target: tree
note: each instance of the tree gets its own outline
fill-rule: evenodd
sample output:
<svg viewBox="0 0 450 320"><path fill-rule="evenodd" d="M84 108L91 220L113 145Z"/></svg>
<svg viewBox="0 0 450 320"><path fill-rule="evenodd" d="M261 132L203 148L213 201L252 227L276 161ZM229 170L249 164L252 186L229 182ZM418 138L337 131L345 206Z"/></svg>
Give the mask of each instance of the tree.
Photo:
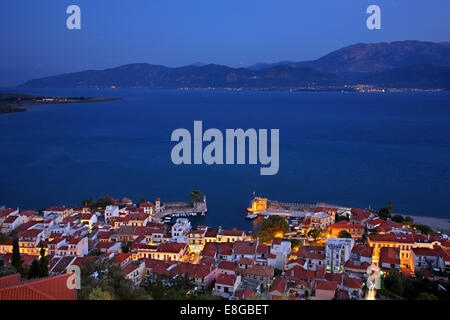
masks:
<svg viewBox="0 0 450 320"><path fill-rule="evenodd" d="M390 211L386 208L381 208L378 212L379 217L384 220L386 220L386 219L391 217L391 215Z"/></svg>
<svg viewBox="0 0 450 320"><path fill-rule="evenodd" d="M384 282L386 289L401 297L403 294L404 289L403 285L402 276L399 272L395 272L393 271L388 274L384 280Z"/></svg>
<svg viewBox="0 0 450 320"><path fill-rule="evenodd" d="M404 223L410 226L411 225L415 222L414 221L412 217L408 216L407 215L404 219Z"/></svg>
<svg viewBox="0 0 450 320"><path fill-rule="evenodd" d="M12 263L11 263L14 268L15 268L17 272L22 273L23 271L23 266L22 268L23 261L21 258L18 240L16 237L13 241L13 242Z"/></svg>
<svg viewBox="0 0 450 320"><path fill-rule="evenodd" d="M351 234L345 230L343 230L339 232L338 237L339 238L352 238Z"/></svg>
<svg viewBox="0 0 450 320"><path fill-rule="evenodd" d="M253 234L252 237L254 240L259 239L261 243L266 243L270 242L273 238L273 237L271 234L264 230L261 230L256 233Z"/></svg>
<svg viewBox="0 0 450 320"><path fill-rule="evenodd" d="M418 230L422 233L427 235L433 231L432 228L426 225L422 224L413 224L412 227Z"/></svg>
<svg viewBox="0 0 450 320"><path fill-rule="evenodd" d="M89 206L89 207L93 205L94 203L95 205L95 201L94 201L90 198L88 199L86 199L82 201L82 206Z"/></svg>
<svg viewBox="0 0 450 320"><path fill-rule="evenodd" d="M189 196L191 203L193 203L200 200L202 195L202 192L199 190L192 190L189 195Z"/></svg>
<svg viewBox="0 0 450 320"><path fill-rule="evenodd" d="M97 208L104 208L109 205L114 205L115 202L114 201L110 196L104 196L106 197L101 197L97 200L96 205Z"/></svg>
<svg viewBox="0 0 450 320"><path fill-rule="evenodd" d="M304 294L305 298L305 300L309 300L309 294L310 296L309 290L306 290Z"/></svg>
<svg viewBox="0 0 450 320"><path fill-rule="evenodd" d="M40 265L37 259L34 259L32 262L32 263L28 272L28 279L40 278Z"/></svg>
<svg viewBox="0 0 450 320"><path fill-rule="evenodd" d="M421 292L417 298L417 300L438 300L438 298L433 294L425 292Z"/></svg>
<svg viewBox="0 0 450 320"><path fill-rule="evenodd" d="M41 243L40 253L39 270L39 277L47 277L49 273L48 272L48 259L46 255L45 254L46 252L44 248L43 243Z"/></svg>
<svg viewBox="0 0 450 320"><path fill-rule="evenodd" d="M128 253L130 249L131 244L130 240L129 242L122 242L121 244L121 248L123 253Z"/></svg>
<svg viewBox="0 0 450 320"><path fill-rule="evenodd" d="M393 210L393 203L390 201L389 201L386 207L387 211L388 210L391 214Z"/></svg>
<svg viewBox="0 0 450 320"><path fill-rule="evenodd" d="M314 241L320 240L323 236L324 234L324 230L316 229L312 229L308 232L308 236L314 239Z"/></svg>
<svg viewBox="0 0 450 320"><path fill-rule="evenodd" d="M394 215L391 220L398 223L403 223L404 221L404 220L403 216L399 215Z"/></svg>
<svg viewBox="0 0 450 320"><path fill-rule="evenodd" d="M253 236L260 238L264 242L269 242L275 237L281 237L290 230L289 224L285 218L278 216L270 216L269 218L264 220L258 232Z"/></svg>
<svg viewBox="0 0 450 320"><path fill-rule="evenodd" d="M138 203L138 205L142 204L143 203L147 202L147 201L144 197L140 199Z"/></svg>
<svg viewBox="0 0 450 320"><path fill-rule="evenodd" d="M8 241L9 239L9 237L5 234L0 232L0 244L2 244Z"/></svg>
<svg viewBox="0 0 450 320"><path fill-rule="evenodd" d="M99 287L95 287L89 295L88 300L114 300L113 296L107 291L102 290L102 288L98 286Z"/></svg>

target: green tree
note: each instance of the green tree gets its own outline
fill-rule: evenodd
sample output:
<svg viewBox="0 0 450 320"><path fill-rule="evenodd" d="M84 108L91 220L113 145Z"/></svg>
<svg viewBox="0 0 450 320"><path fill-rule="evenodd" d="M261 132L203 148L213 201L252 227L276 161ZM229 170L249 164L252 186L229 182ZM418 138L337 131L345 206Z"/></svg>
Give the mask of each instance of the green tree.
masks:
<svg viewBox="0 0 450 320"><path fill-rule="evenodd" d="M32 262L32 263L28 272L28 276L26 277L29 279L39 278L41 270L40 269L40 265L37 259L34 259Z"/></svg>
<svg viewBox="0 0 450 320"><path fill-rule="evenodd" d="M129 242L122 242L121 244L121 248L123 253L128 253L130 249L131 244L130 240Z"/></svg>
<svg viewBox="0 0 450 320"><path fill-rule="evenodd" d="M389 209L385 208L381 208L378 212L378 215L381 219L386 220L386 219L391 217L391 211L390 213Z"/></svg>
<svg viewBox="0 0 450 320"><path fill-rule="evenodd" d="M403 216L399 215L395 215L390 219L393 221L399 223L403 223L404 221L404 220Z"/></svg>
<svg viewBox="0 0 450 320"><path fill-rule="evenodd" d="M199 190L192 190L189 195L189 196L191 203L193 203L200 200L202 195L202 192Z"/></svg>
<svg viewBox="0 0 450 320"><path fill-rule="evenodd" d="M0 232L0 244L2 244L8 241L9 239L9 237L5 234Z"/></svg>
<svg viewBox="0 0 450 320"><path fill-rule="evenodd" d="M39 277L46 277L49 275L48 270L48 259L46 255L45 256L46 251L45 251L43 243L41 243L40 250L40 251L39 272Z"/></svg>
<svg viewBox="0 0 450 320"><path fill-rule="evenodd" d="M393 271L388 274L384 280L384 282L386 289L401 297L403 294L404 288L402 279L402 275L398 272Z"/></svg>
<svg viewBox="0 0 450 320"><path fill-rule="evenodd" d="M422 224L413 224L412 227L418 230L422 233L427 235L433 231L432 228L426 225Z"/></svg>
<svg viewBox="0 0 450 320"><path fill-rule="evenodd" d="M102 288L98 286L99 287L95 287L89 295L88 300L114 300L113 296L107 291L102 290Z"/></svg>
<svg viewBox="0 0 450 320"><path fill-rule="evenodd" d="M143 203L147 202L147 201L144 197L140 199L138 203L138 205L142 204Z"/></svg>
<svg viewBox="0 0 450 320"><path fill-rule="evenodd" d="M23 271L23 266L22 268L23 261L21 258L20 252L18 239L16 237L13 241L13 242L12 263L11 263L14 268L15 268L17 272L22 273Z"/></svg>
<svg viewBox="0 0 450 320"><path fill-rule="evenodd" d="M438 298L433 294L425 292L422 292L418 295L417 300L438 300Z"/></svg>
<svg viewBox="0 0 450 320"><path fill-rule="evenodd" d="M316 241L322 239L324 235L324 230L316 229L311 229L308 233L307 235L312 238Z"/></svg>
<svg viewBox="0 0 450 320"><path fill-rule="evenodd" d="M404 223L408 225L412 225L414 222L413 218L409 216L406 216L404 219Z"/></svg>
<svg viewBox="0 0 450 320"><path fill-rule="evenodd" d="M289 225L286 219L282 217L278 216L271 216L263 221L259 230L255 235L254 233L254 238L258 238L264 242L270 242L274 237L278 237L283 235L290 230Z"/></svg>
<svg viewBox="0 0 450 320"><path fill-rule="evenodd" d="M343 230L339 232L338 237L339 238L352 238L351 234L345 230Z"/></svg>
<svg viewBox="0 0 450 320"><path fill-rule="evenodd" d="M104 196L106 197L101 197L97 200L96 205L97 208L104 208L109 205L114 205L115 202L114 201L110 196Z"/></svg>
<svg viewBox="0 0 450 320"><path fill-rule="evenodd" d="M91 207L89 206L95 205L95 201L90 198L88 199L86 199L82 201L82 206L86 206Z"/></svg>
<svg viewBox="0 0 450 320"><path fill-rule="evenodd" d="M390 201L389 201L386 207L387 211L388 210L391 214L393 210L393 203Z"/></svg>

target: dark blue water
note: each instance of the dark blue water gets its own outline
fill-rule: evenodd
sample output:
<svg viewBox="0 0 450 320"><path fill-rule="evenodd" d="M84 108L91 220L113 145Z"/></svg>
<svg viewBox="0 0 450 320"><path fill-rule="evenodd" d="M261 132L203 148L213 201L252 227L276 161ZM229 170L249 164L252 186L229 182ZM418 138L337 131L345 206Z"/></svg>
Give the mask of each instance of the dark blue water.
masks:
<svg viewBox="0 0 450 320"><path fill-rule="evenodd" d="M444 217L450 217L450 93L389 93L377 94L197 91L104 90L18 90L37 94L78 96L123 97L123 101L61 105L33 106L28 112L0 115L0 203L9 207L42 208L52 205L79 205L82 199L110 195L114 197L128 196L136 201L144 197L150 200L160 196L164 200L186 200L191 189L199 189L207 195L209 216L200 222L215 226L250 228L251 224L243 218L253 191L262 196L284 201L307 202L321 201L359 207L382 207L392 200L395 212ZM192 129L194 120L203 120L203 128L280 128L280 170L277 176L259 176L259 166L176 166L171 163L170 152L173 145L170 141L171 132L178 127Z"/></svg>

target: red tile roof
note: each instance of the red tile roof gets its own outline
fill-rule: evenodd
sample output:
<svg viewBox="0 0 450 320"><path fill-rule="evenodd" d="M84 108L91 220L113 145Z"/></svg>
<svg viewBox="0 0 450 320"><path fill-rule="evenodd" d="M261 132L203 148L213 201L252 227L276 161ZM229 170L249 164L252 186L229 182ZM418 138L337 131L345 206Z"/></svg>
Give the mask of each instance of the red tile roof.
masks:
<svg viewBox="0 0 450 320"><path fill-rule="evenodd" d="M279 277L280 278L275 279L270 288L270 293L277 292L281 293L279 294L284 294L286 290L287 279Z"/></svg>
<svg viewBox="0 0 450 320"><path fill-rule="evenodd" d="M178 253L185 249L187 245L183 243L168 243L166 244L160 244L157 249L157 252L174 253Z"/></svg>
<svg viewBox="0 0 450 320"><path fill-rule="evenodd" d="M226 236L233 236L238 237L236 236L241 236L246 232L244 231L240 231L235 228L231 229L233 230L223 230L223 235Z"/></svg>
<svg viewBox="0 0 450 320"><path fill-rule="evenodd" d="M65 274L43 278L36 280L31 280L3 286L0 287L0 300L76 300L76 292L75 288L69 289L67 284L72 274L66 272Z"/></svg>
<svg viewBox="0 0 450 320"><path fill-rule="evenodd" d="M222 261L218 264L218 268L224 270L235 271L237 266L238 265L234 262L228 261Z"/></svg>
<svg viewBox="0 0 450 320"><path fill-rule="evenodd" d="M20 282L20 274L18 273L9 275L1 277L0 278L0 287L2 287L8 285L9 285Z"/></svg>
<svg viewBox="0 0 450 320"><path fill-rule="evenodd" d="M131 259L131 253L118 253L111 261L112 263L116 263L120 264L127 260Z"/></svg>
<svg viewBox="0 0 450 320"><path fill-rule="evenodd" d="M333 281L317 280L315 282L315 288L316 290L320 290L335 291L337 288L337 282Z"/></svg>
<svg viewBox="0 0 450 320"><path fill-rule="evenodd" d="M222 273L218 275L216 281L216 285L234 286L235 280L236 280L236 276L227 274L225 274Z"/></svg>
<svg viewBox="0 0 450 320"><path fill-rule="evenodd" d="M256 246L254 243L247 241L235 241L233 247L233 252L234 254L243 255L254 255L256 252Z"/></svg>
<svg viewBox="0 0 450 320"><path fill-rule="evenodd" d="M379 259L380 263L399 264L400 264L399 253L399 248L389 247L382 247L380 251L380 257Z"/></svg>
<svg viewBox="0 0 450 320"><path fill-rule="evenodd" d="M362 281L362 280L354 278L349 277L345 277L343 281L343 286L348 288L355 289L362 289L363 284Z"/></svg>

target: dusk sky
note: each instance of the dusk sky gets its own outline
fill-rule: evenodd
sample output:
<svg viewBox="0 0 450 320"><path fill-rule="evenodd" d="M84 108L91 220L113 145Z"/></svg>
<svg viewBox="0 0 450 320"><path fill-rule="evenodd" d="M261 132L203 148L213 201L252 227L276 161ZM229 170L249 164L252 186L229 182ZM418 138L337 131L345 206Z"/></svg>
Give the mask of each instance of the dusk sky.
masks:
<svg viewBox="0 0 450 320"><path fill-rule="evenodd" d="M127 0L27 0L22 1L0 1L0 12L1 47L0 54L0 86L15 85L30 79L60 73L113 67L129 63L143 62L173 66L180 66L197 62L222 64L232 66L244 66L259 62L274 62L282 60L298 61L315 59L336 49L359 42L375 42L405 40L450 41L450 0L425 1L421 0L340 0L225 0ZM366 9L371 3L381 6L382 30L367 30L366 25ZM82 30L67 30L66 25L66 8L73 3L81 7Z"/></svg>

